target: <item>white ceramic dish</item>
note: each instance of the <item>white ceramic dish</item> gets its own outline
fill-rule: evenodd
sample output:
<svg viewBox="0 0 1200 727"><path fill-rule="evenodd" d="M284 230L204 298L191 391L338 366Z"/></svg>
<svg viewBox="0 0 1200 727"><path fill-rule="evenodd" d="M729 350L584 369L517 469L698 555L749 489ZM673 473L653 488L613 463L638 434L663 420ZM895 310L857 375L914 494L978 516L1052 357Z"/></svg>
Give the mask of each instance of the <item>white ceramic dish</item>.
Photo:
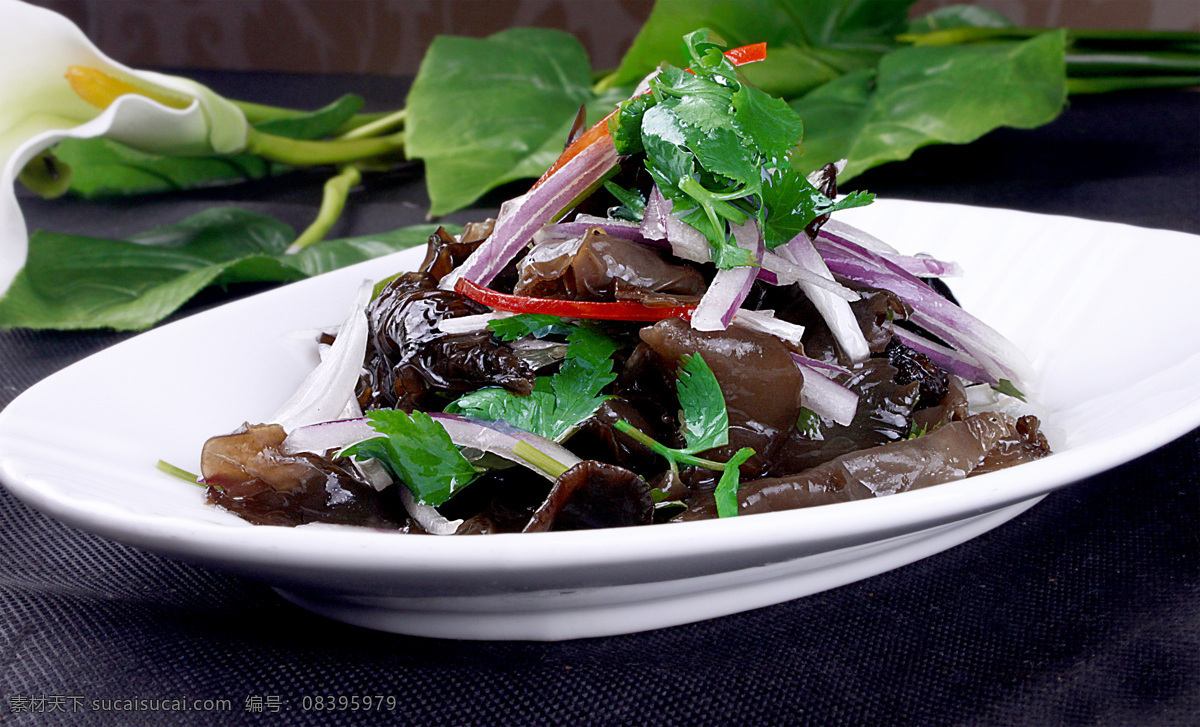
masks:
<svg viewBox="0 0 1200 727"><path fill-rule="evenodd" d="M204 504L202 491L155 471L158 458L196 471L201 443L208 437L269 416L317 360L311 346L290 332L339 322L361 279L380 277L418 262L419 250L362 264L224 306L140 336L90 357L34 386L0 413L0 480L24 501L72 525L152 551L263 580L305 608L351 623L400 633L472 639L560 639L625 633L695 621L785 601L880 573L954 546L1018 515L1052 490L1148 452L1200 425L1200 327L1186 323L1200 259L1200 238L1179 233L1007 211L886 200L839 216L910 252L925 251L961 262L968 274L953 285L964 306L998 328L1029 354L1037 372L1036 386L1059 452L1041 461L957 483L870 501L716 521L605 531L448 538L409 536L338 527L260 528ZM1153 260L1154 276L1142 272Z"/></svg>

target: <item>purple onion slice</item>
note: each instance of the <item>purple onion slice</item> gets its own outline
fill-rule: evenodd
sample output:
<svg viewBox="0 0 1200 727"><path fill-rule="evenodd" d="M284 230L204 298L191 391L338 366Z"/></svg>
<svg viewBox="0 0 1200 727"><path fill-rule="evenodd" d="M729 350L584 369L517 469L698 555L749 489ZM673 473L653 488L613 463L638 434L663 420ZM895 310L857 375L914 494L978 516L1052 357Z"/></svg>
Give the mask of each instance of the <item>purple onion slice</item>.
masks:
<svg viewBox="0 0 1200 727"><path fill-rule="evenodd" d="M792 353L793 360L804 376L804 382L801 391L801 405L823 417L827 417L844 426L852 422L858 405L859 395L827 377L827 364Z"/></svg>
<svg viewBox="0 0 1200 727"><path fill-rule="evenodd" d="M727 329L758 276L759 269L754 266L739 266L730 269L719 270L691 316L691 326L695 329L705 331L723 330ZM756 261L761 259L764 251L761 232L754 219L732 228L734 240L740 248L751 251Z"/></svg>
<svg viewBox="0 0 1200 727"><path fill-rule="evenodd" d="M914 275L860 245L841 239L835 239L822 234L815 244L832 272L855 282L893 292L914 309L910 320L973 358L987 374L982 380L994 384L1005 378L1022 388L1031 378L1031 366L1021 351L999 333L939 294Z"/></svg>
<svg viewBox="0 0 1200 727"><path fill-rule="evenodd" d="M443 278L439 286L445 290L452 290L459 279L465 278L484 286L488 285L521 248L531 240L535 232L570 208L576 200L601 181L620 159L610 135L603 134L525 194L503 203L491 236L484 242L457 268Z"/></svg>

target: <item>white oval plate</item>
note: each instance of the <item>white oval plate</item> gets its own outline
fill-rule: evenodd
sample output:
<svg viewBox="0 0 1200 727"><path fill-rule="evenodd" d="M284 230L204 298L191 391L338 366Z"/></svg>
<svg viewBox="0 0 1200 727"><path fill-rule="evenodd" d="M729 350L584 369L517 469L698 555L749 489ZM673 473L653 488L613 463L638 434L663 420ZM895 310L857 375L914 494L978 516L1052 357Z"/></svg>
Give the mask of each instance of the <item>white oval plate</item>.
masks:
<svg viewBox="0 0 1200 727"><path fill-rule="evenodd" d="M31 388L0 413L0 480L24 501L74 526L142 548L265 581L303 607L353 624L402 633L449 638L550 640L627 633L706 619L789 600L896 568L963 542L1016 516L1052 490L1144 454L1200 425L1200 328L1187 321L1200 262L1200 237L1069 218L949 205L884 200L838 215L909 252L924 251L962 263L967 275L951 284L964 306L1008 336L1029 355L1037 373L1035 385L1057 453L1043 460L964 481L874 500L714 521L601 531L437 538L331 526L256 527L204 503L203 491L157 472L158 458L195 471L205 438L269 416L316 363L312 345L294 332L339 323L362 279L376 279L418 263L421 250L375 260L248 298L146 333L75 364Z"/></svg>

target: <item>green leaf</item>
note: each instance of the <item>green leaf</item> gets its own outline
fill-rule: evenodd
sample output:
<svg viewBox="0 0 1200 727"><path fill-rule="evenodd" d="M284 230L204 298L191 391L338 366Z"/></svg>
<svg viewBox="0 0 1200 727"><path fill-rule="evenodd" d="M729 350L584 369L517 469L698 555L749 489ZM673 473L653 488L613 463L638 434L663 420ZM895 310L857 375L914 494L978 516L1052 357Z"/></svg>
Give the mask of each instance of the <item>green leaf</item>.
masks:
<svg viewBox="0 0 1200 727"><path fill-rule="evenodd" d="M171 157L142 152L104 138L62 140L54 149L54 155L72 169L70 192L89 199L176 191L259 179L285 173L289 167L248 154L198 157ZM347 94L325 107L312 112L259 123L256 128L269 133L296 139L317 139L331 135L362 108L363 100L359 95Z"/></svg>
<svg viewBox="0 0 1200 727"><path fill-rule="evenodd" d="M897 46L893 38L907 28L909 0L744 0L736 3L725 0L658 0L651 14L617 70L603 81L607 85L634 84L664 61L685 67L689 60L678 39L697 28L711 28L731 47L767 41L769 50L767 60L737 69L752 83L770 94L792 97L856 69L874 66L880 56Z"/></svg>
<svg viewBox="0 0 1200 727"><path fill-rule="evenodd" d="M681 409L681 423L686 445L681 451L692 454L728 444L728 422L726 404L717 379L700 354L689 355L677 372L676 388Z"/></svg>
<svg viewBox="0 0 1200 727"><path fill-rule="evenodd" d="M739 485L740 465L756 453L751 448L742 448L737 451L726 464L714 493L719 518L736 516L738 512L737 490Z"/></svg>
<svg viewBox="0 0 1200 727"><path fill-rule="evenodd" d="M799 234L817 217L835 211L869 204L875 197L870 193L856 192L835 201L821 193L802 175L789 167L768 176L769 183L764 186L762 192L763 201L767 210L766 223L763 228L764 242L768 248L773 249L789 241Z"/></svg>
<svg viewBox="0 0 1200 727"><path fill-rule="evenodd" d="M619 347L617 343L590 325L570 325L567 356L557 373L549 377L538 377L533 392L527 396L518 396L501 388L490 387L467 394L446 407L445 411L494 420L503 420L514 426L549 439L560 441L578 424L592 415L608 397L599 393L616 378L611 357ZM502 321L521 320L509 329L501 328L506 335L524 329L532 333L544 329L534 327L564 325L561 318L550 316L516 316Z"/></svg>
<svg viewBox="0 0 1200 727"><path fill-rule="evenodd" d="M263 121L255 126L258 130L279 136L296 139L314 140L334 135L342 126L359 112L363 106L365 100L360 96L353 94L346 94L325 107L307 114Z"/></svg>
<svg viewBox="0 0 1200 727"><path fill-rule="evenodd" d="M175 191L222 184L232 184L276 175L285 171L285 167L252 155L197 157L169 157L142 152L104 138L64 139L54 149L54 156L72 169L70 192L89 199Z"/></svg>
<svg viewBox="0 0 1200 727"><path fill-rule="evenodd" d="M384 409L366 413L372 428L384 436L363 441L346 449L342 454L360 459L378 459L395 482L404 482L418 502L434 506L441 505L475 478L478 473L453 443L444 427L424 412L414 411L411 415L399 410Z"/></svg>
<svg viewBox="0 0 1200 727"><path fill-rule="evenodd" d="M1000 379L997 385L993 388L998 392L1018 399L1023 402L1026 401L1025 395L1008 379Z"/></svg>
<svg viewBox="0 0 1200 727"><path fill-rule="evenodd" d="M489 321L487 326L496 337L504 341L513 341L526 336L541 338L554 334L565 335L570 333L571 327L563 321L560 316L545 314L519 314L513 316Z"/></svg>
<svg viewBox="0 0 1200 727"><path fill-rule="evenodd" d="M865 70L845 76L791 103L807 125L803 156L795 161L805 173L842 158L850 160L841 180L885 162L904 159L919 147L936 143L967 143L1000 126L1032 128L1053 120L1062 111L1066 98L1063 31L1051 31L1024 42L998 42L979 45L905 48L883 57L877 71Z"/></svg>
<svg viewBox="0 0 1200 727"><path fill-rule="evenodd" d="M804 123L783 100L773 97L754 87L743 84L731 98L733 109L733 123L740 133L754 145L763 159L782 169L789 162L791 154L799 145L804 132Z"/></svg>
<svg viewBox="0 0 1200 727"><path fill-rule="evenodd" d="M590 121L595 122L615 106L617 98L599 98L591 91L591 70L585 50L573 36L560 31L519 27L482 39L442 36L435 39L425 56L407 100L406 154L424 160L432 215L440 215L469 205L485 192L509 181L540 176L560 155L579 106L588 105Z"/></svg>
<svg viewBox="0 0 1200 727"><path fill-rule="evenodd" d="M129 240L112 240L38 231L31 236L28 261L0 302L0 327L69 330L104 328L133 331L148 328L168 316L206 286L246 282L290 282L424 243L437 226L424 224L383 234L322 242L291 255L282 254L295 237L290 226L264 215L235 208L216 208L173 224L135 235Z"/></svg>

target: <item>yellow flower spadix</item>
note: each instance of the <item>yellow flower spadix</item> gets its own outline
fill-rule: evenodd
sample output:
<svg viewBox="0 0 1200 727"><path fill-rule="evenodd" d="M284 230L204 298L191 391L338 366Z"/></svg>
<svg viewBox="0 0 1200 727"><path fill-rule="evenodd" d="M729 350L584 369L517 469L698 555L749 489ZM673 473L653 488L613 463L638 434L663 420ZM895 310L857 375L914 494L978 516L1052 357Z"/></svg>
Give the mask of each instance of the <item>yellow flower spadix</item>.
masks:
<svg viewBox="0 0 1200 727"><path fill-rule="evenodd" d="M170 108L185 109L195 102L193 98L139 86L105 73L98 69L86 66L73 65L68 67L65 77L74 92L90 105L100 109L105 109L121 96L129 94L142 95Z"/></svg>

